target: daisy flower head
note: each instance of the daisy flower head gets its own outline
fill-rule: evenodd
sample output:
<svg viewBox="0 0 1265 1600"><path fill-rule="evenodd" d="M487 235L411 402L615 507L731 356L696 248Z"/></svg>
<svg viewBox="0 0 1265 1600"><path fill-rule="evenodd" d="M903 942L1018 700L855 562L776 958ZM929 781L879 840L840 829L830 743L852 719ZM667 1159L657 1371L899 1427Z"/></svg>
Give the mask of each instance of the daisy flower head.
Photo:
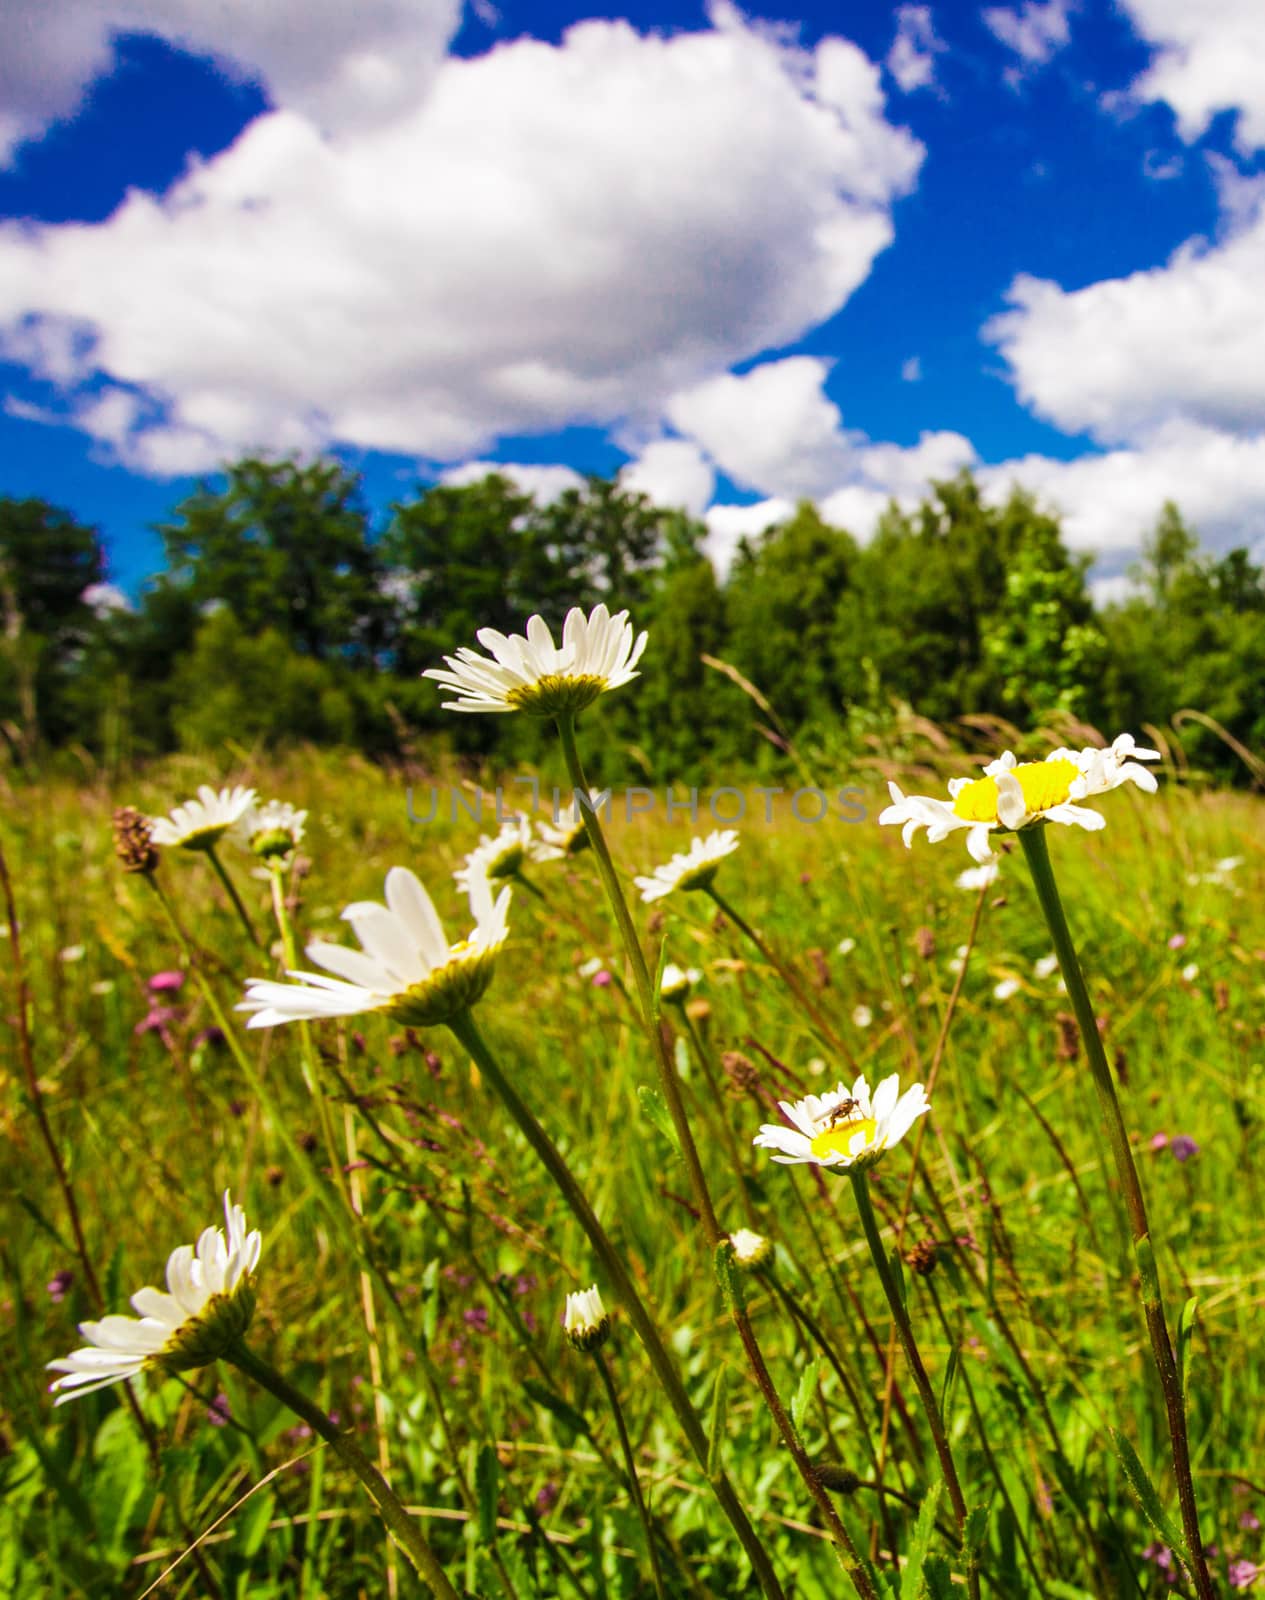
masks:
<svg viewBox="0 0 1265 1600"><path fill-rule="evenodd" d="M909 847L918 828L926 828L929 842L938 842L956 830L965 829L968 852L982 867L993 859L990 838L992 831L1015 831L1037 823L1056 822L1096 831L1105 826L1103 815L1076 803L1131 782L1150 793L1157 787L1155 777L1140 762L1160 759L1159 752L1138 748L1130 735L1121 735L1108 749L1056 750L1042 761L1020 763L1010 751L988 765L979 779L957 778L948 783L949 799L905 795L894 781L888 785L892 803L878 816L880 825L901 825L903 841Z"/></svg>
<svg viewBox="0 0 1265 1600"><path fill-rule="evenodd" d="M649 635L636 635L625 610L612 616L605 604L599 604L586 616L579 607L570 609L563 624L562 646L556 646L550 629L539 614L529 618L525 635L505 635L489 627L478 631L477 639L489 653L487 657L466 646L446 659L447 669L429 668L423 675L437 681L457 698L443 703L444 708L467 712L498 713L520 710L542 717L577 714L606 692L621 687L639 675L635 670Z"/></svg>
<svg viewBox="0 0 1265 1600"><path fill-rule="evenodd" d="M792 1126L764 1124L752 1143L776 1152L771 1159L782 1164L812 1163L824 1166L868 1167L905 1136L916 1120L930 1109L923 1086L917 1083L901 1095L898 1074L893 1074L882 1081L871 1095L866 1078L860 1075L850 1089L842 1082L823 1096L811 1095L797 1102L779 1102L780 1108Z"/></svg>
<svg viewBox="0 0 1265 1600"><path fill-rule="evenodd" d="M253 853L264 859L277 859L288 855L298 846L304 835L307 810L297 810L291 803L273 800L261 805L252 805L233 828L233 836Z"/></svg>
<svg viewBox="0 0 1265 1600"><path fill-rule="evenodd" d="M732 1246L734 1265L743 1270L752 1271L759 1267L769 1256L771 1248L770 1241L765 1237L747 1228L741 1228L729 1235L729 1242Z"/></svg>
<svg viewBox="0 0 1265 1600"><path fill-rule="evenodd" d="M259 1028L295 1021L380 1012L407 1027L443 1024L477 1002L490 983L496 959L505 941L511 889L503 888L494 902L487 878L472 877L468 896L476 927L465 937L450 946L429 895L409 868L393 867L385 880L385 904L358 901L343 912L361 944L361 951L319 940L307 946L307 956L325 972L294 971L295 983L251 979L239 1010L252 1013L247 1027Z"/></svg>
<svg viewBox="0 0 1265 1600"><path fill-rule="evenodd" d="M208 785L201 785L197 792L197 797L173 808L169 816L151 820L151 836L153 843L161 847L178 847L190 850L206 850L212 848L231 829L238 825L256 802L256 790L242 786L226 787L216 791Z"/></svg>
<svg viewBox="0 0 1265 1600"><path fill-rule="evenodd" d="M553 823L538 823L540 840L538 860L557 860L577 854L589 847L589 837L578 794L573 794L571 802L555 811ZM610 792L591 789L588 792L591 809L596 813L605 804L609 816Z"/></svg>
<svg viewBox="0 0 1265 1600"><path fill-rule="evenodd" d="M674 854L669 862L652 870L651 874L634 878L643 902L657 901L675 890L703 890L711 884L722 860L738 848L739 836L734 829L714 831L705 838L695 838L686 852Z"/></svg>
<svg viewBox="0 0 1265 1600"><path fill-rule="evenodd" d="M585 1353L592 1353L600 1349L610 1335L611 1319L605 1308L598 1288L595 1284L587 1290L567 1295L564 1313L564 1328L573 1347Z"/></svg>
<svg viewBox="0 0 1265 1600"><path fill-rule="evenodd" d="M481 878L490 883L503 883L516 877L526 861L541 859L538 842L534 840L530 821L525 815L507 819L496 836L482 835L477 846L466 856L462 865L453 872L456 883L468 892L475 879Z"/></svg>
<svg viewBox="0 0 1265 1600"><path fill-rule="evenodd" d="M64 1358L48 1363L48 1369L62 1374L49 1386L59 1404L148 1370L173 1373L208 1365L227 1352L250 1326L255 1304L252 1277L262 1249L259 1230L247 1232L244 1211L224 1192L225 1228L207 1227L194 1245L179 1246L169 1257L166 1272L167 1292L145 1286L130 1298L139 1319L117 1314L78 1325L88 1344Z"/></svg>
<svg viewBox="0 0 1265 1600"><path fill-rule="evenodd" d="M702 970L693 968L682 969L673 962L665 963L660 980L660 996L664 1001L681 1004L688 998L692 989L702 978Z"/></svg>

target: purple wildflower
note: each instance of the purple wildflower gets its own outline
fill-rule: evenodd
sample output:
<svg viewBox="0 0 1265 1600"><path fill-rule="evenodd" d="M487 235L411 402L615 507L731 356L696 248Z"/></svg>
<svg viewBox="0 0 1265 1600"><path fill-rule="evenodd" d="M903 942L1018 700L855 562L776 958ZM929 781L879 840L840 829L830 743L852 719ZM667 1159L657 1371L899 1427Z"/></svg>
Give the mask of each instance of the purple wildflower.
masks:
<svg viewBox="0 0 1265 1600"><path fill-rule="evenodd" d="M155 973L148 981L147 986L151 993L171 993L178 992L183 986L186 977L183 972L174 970L166 970Z"/></svg>
<svg viewBox="0 0 1265 1600"><path fill-rule="evenodd" d="M46 1285L47 1292L51 1301L55 1304L60 1304L66 1297L74 1281L74 1272L70 1269L64 1268L56 1272Z"/></svg>
<svg viewBox="0 0 1265 1600"><path fill-rule="evenodd" d="M1174 1158L1180 1162L1185 1163L1193 1157L1198 1154L1200 1146L1188 1135L1177 1135L1170 1142L1169 1147Z"/></svg>

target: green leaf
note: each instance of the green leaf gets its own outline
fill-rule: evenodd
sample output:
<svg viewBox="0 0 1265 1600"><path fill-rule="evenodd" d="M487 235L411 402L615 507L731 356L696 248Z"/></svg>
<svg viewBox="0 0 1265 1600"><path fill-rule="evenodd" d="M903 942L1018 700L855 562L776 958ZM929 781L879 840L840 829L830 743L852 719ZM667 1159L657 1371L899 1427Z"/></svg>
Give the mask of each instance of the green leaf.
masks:
<svg viewBox="0 0 1265 1600"><path fill-rule="evenodd" d="M798 1383L791 1407L792 1422L797 1432L802 1434L804 1422L816 1393L819 1379L821 1357L814 1357L805 1368Z"/></svg>
<svg viewBox="0 0 1265 1600"><path fill-rule="evenodd" d="M726 1433L729 1368L723 1362L718 1369L714 1387L709 1433L707 1471L709 1478L715 1479L723 1469L722 1459Z"/></svg>
<svg viewBox="0 0 1265 1600"><path fill-rule="evenodd" d="M249 1559L257 1553L264 1543L275 1508L275 1497L271 1492L264 1491L254 1494L248 1501L236 1524L235 1533L237 1549L242 1558Z"/></svg>
<svg viewBox="0 0 1265 1600"><path fill-rule="evenodd" d="M1120 1466L1145 1516L1165 1543L1185 1560L1187 1547L1179 1529L1173 1524L1153 1483L1130 1441L1116 1428L1109 1429Z"/></svg>
<svg viewBox="0 0 1265 1600"><path fill-rule="evenodd" d="M1144 1235L1134 1242L1134 1251L1140 1279L1144 1305L1153 1306L1160 1303L1161 1297L1158 1270L1153 1247L1149 1235Z"/></svg>
<svg viewBox="0 0 1265 1600"><path fill-rule="evenodd" d="M489 1545L495 1541L499 1476L499 1464L495 1448L490 1442L485 1442L479 1449L476 1464L475 1479L478 1509L479 1536L482 1544Z"/></svg>
<svg viewBox="0 0 1265 1600"><path fill-rule="evenodd" d="M923 1568L923 1577L925 1581L929 1600L961 1600L961 1589L952 1582L950 1562L942 1555L931 1555L926 1558Z"/></svg>
<svg viewBox="0 0 1265 1600"><path fill-rule="evenodd" d="M531 1400L554 1416L572 1436L591 1437L591 1430L584 1416L564 1399L538 1380L529 1378L523 1380L522 1388Z"/></svg>
<svg viewBox="0 0 1265 1600"><path fill-rule="evenodd" d="M925 1586L924 1571L934 1531L941 1486L938 1482L933 1484L923 1499L913 1534L908 1548L907 1557L902 1573L900 1600L921 1600Z"/></svg>
<svg viewBox="0 0 1265 1600"><path fill-rule="evenodd" d="M422 1325L424 1342L427 1349L431 1347L437 1335L439 1312L439 1262L437 1258L428 1262L422 1275L421 1285L422 1291Z"/></svg>
<svg viewBox="0 0 1265 1600"><path fill-rule="evenodd" d="M672 1147L678 1159L682 1159L680 1148L670 1114L661 1094L655 1089L647 1085L638 1086L638 1098L642 1113L668 1141Z"/></svg>
<svg viewBox="0 0 1265 1600"><path fill-rule="evenodd" d="M1193 1345L1193 1337L1197 1323L1197 1315L1199 1303L1198 1297L1191 1296L1184 1304L1179 1319L1177 1333L1177 1362L1181 1387L1184 1394L1187 1384L1187 1373Z"/></svg>

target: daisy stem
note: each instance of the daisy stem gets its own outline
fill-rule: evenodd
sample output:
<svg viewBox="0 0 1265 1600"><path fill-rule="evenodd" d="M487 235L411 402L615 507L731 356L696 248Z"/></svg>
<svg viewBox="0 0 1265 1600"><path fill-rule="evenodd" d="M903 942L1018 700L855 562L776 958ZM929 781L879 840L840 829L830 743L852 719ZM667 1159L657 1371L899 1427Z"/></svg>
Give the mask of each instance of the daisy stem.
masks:
<svg viewBox="0 0 1265 1600"><path fill-rule="evenodd" d="M224 867L213 845L206 845L204 852L211 863L234 907L251 942L259 949L263 947L234 883Z"/></svg>
<svg viewBox="0 0 1265 1600"><path fill-rule="evenodd" d="M769 1600L786 1600L770 1560L722 1468L709 1472L709 1442L674 1362L620 1255L613 1245L560 1152L499 1065L469 1010L450 1020L447 1024L495 1091L557 1187L589 1241L614 1292L629 1317L697 1461L707 1475L714 1494L735 1531Z"/></svg>
<svg viewBox="0 0 1265 1600"><path fill-rule="evenodd" d="M437 1600L460 1600L456 1592L417 1525L376 1467L352 1439L340 1431L328 1415L239 1339L226 1353L226 1359L289 1408L326 1442L360 1480L387 1528Z"/></svg>
<svg viewBox="0 0 1265 1600"><path fill-rule="evenodd" d="M1183 1554L1191 1570L1199 1600L1212 1600L1214 1595L1201 1537L1189 1450L1184 1399L1168 1328L1143 1191L1091 1001L1061 901L1049 853L1045 827L1031 825L1017 832L1051 936L1086 1052L1125 1201L1137 1261L1145 1319L1166 1408L1172 1458L1187 1549Z"/></svg>
<svg viewBox="0 0 1265 1600"><path fill-rule="evenodd" d="M635 1459L618 1395L609 1366L600 1349L593 1351L593 1359L603 1383L616 1426L630 1487L645 1536L651 1565L654 1588L658 1600L666 1600L653 1525L644 1497L637 1471Z"/></svg>
<svg viewBox="0 0 1265 1600"><path fill-rule="evenodd" d="M653 984L637 934L600 821L588 799L590 791L576 743L573 715L561 715L556 720L568 772L609 902L614 913L635 980L644 1026L649 1035L657 1066L661 1092L668 1107L687 1168L694 1202L701 1216L710 1249L714 1250L722 1238L699 1154L688 1121L679 1079L658 1018Z"/></svg>
<svg viewBox="0 0 1265 1600"><path fill-rule="evenodd" d="M965 1541L967 1507L936 1397L916 1343L908 1313L883 1245L869 1190L869 1181L865 1170L854 1167L848 1172L868 1246L888 1303L933 1439L961 1538ZM978 1600L979 1580L975 1554L964 1547L969 1592Z"/></svg>
<svg viewBox="0 0 1265 1600"><path fill-rule="evenodd" d="M788 965L779 958L763 938L712 885L706 885L704 891L720 910L746 937L781 978L824 1043L841 1054L854 1069L857 1064L845 1042L829 1024Z"/></svg>

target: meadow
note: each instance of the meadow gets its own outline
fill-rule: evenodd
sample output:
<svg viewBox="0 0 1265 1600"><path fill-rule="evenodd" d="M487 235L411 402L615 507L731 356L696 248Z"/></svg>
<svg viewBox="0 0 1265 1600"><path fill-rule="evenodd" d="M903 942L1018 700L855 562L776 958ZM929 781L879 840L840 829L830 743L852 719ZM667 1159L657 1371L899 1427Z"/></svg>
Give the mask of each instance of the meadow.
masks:
<svg viewBox="0 0 1265 1600"><path fill-rule="evenodd" d="M427 1592L342 1459L269 1391L227 1361L102 1389L54 1410L44 1365L82 1343L75 1326L161 1280L168 1253L219 1219L225 1189L263 1236L248 1343L378 1464L458 1593L491 1597L740 1596L761 1590L707 1479L723 1468L783 1591L799 1600L856 1592L798 1463L813 1473L879 1593L907 1600L977 1589L1010 1600L1197 1593L1174 1548L1181 1532L1165 1415L1139 1299L1139 1268L1085 1055L1017 838L1004 839L996 881L964 889L961 835L935 845L877 825L887 775L928 794L977 762L929 740L900 768L876 756L827 785L858 784L864 819L799 821L785 799L753 802L715 882L737 918L699 892L631 906L644 950L699 973L685 1004L663 1004L663 1031L721 1228L758 1232L772 1248L755 1270L713 1260L592 852L525 867L478 1023L505 1075L560 1150L654 1318L707 1435L707 1462L696 1459L591 1242L480 1068L450 1031L372 1015L315 1023L308 1054L296 1028L249 1030L237 1011L247 979L280 977L284 964L266 867L226 843L220 855L264 948L254 947L205 857L167 849L153 878L120 870L110 816L122 804L159 816L205 781L243 783L308 811L306 836L278 879L298 938L349 942L342 907L381 897L388 867L411 866L455 939L471 919L452 875L482 830L445 797L478 792L467 770L386 769L344 751L161 760L132 777L98 770L3 781L0 833L17 915L5 930L0 1399L0 1594L19 1600L114 1596L375 1597ZM1250 1589L1265 1566L1265 1188L1255 1143L1265 1118L1265 801L1197 785L1166 761L1154 797L1127 786L1096 801L1106 829L1044 828L1137 1160L1183 1382L1193 1473L1215 1594ZM929 1085L931 1113L866 1174L888 1267L921 1351L970 1515L963 1539L846 1175L828 1167L776 1165L751 1142L782 1101L824 1092L861 1074ZM711 829L705 794L699 823L662 805L610 825L611 851L626 884ZM564 1297L597 1282L612 1324L599 1356L574 1347L562 1326ZM750 1330L799 1450L775 1424L743 1329ZM415 816L432 781L441 800L429 825ZM182 949L155 884L188 936Z"/></svg>

